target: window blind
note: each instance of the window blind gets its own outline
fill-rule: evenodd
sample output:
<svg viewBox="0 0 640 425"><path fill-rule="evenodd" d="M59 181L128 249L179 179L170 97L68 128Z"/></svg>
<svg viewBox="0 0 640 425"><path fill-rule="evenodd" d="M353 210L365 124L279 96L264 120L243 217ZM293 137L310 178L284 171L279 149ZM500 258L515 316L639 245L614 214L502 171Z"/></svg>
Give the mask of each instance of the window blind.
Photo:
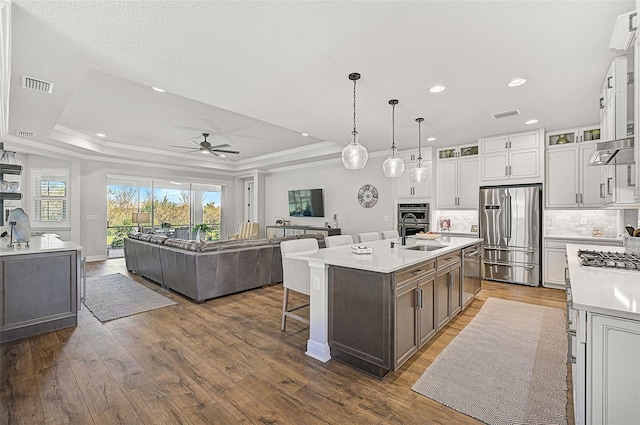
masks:
<svg viewBox="0 0 640 425"><path fill-rule="evenodd" d="M69 225L68 215L69 191L69 169L46 170L38 169L32 169L32 212L31 210L32 224L36 227L50 227L48 226L60 227Z"/></svg>

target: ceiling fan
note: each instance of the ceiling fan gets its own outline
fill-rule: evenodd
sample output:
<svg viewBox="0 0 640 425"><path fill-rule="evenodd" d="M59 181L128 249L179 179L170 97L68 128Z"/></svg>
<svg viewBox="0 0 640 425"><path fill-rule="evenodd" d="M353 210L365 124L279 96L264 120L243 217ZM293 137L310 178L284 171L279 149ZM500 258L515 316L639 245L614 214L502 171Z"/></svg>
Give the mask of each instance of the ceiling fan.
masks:
<svg viewBox="0 0 640 425"><path fill-rule="evenodd" d="M201 143L190 139L186 139L196 147L170 145L168 146L173 147L185 149L189 149L193 152L198 151L204 154L212 154L219 157L226 157L226 154L239 154L239 151L235 151L223 149L222 148L230 147L231 145L227 143L218 145L211 145L211 143L207 141L208 133L202 133L204 139Z"/></svg>

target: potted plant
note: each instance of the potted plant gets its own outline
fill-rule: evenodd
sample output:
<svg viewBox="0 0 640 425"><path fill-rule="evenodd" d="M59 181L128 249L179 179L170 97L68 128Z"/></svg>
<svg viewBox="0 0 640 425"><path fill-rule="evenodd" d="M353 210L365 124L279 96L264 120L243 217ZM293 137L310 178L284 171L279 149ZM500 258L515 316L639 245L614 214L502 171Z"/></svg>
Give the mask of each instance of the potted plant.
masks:
<svg viewBox="0 0 640 425"><path fill-rule="evenodd" d="M208 224L202 223L196 225L192 227L192 232L196 232L196 236L195 240L200 242L204 242L206 239L206 235L207 233L212 231L214 229Z"/></svg>

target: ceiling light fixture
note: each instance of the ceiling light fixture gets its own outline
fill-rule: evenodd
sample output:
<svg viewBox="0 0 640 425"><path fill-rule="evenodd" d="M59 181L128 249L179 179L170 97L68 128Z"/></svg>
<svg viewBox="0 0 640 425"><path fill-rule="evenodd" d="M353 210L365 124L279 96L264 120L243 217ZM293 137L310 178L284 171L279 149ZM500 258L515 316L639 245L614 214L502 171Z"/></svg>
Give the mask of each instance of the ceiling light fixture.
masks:
<svg viewBox="0 0 640 425"><path fill-rule="evenodd" d="M438 140L434 137L430 137L426 139L428 140L426 141L432 142Z"/></svg>
<svg viewBox="0 0 640 425"><path fill-rule="evenodd" d="M167 91L166 90L155 86L153 86L152 89L157 92L163 93Z"/></svg>
<svg viewBox="0 0 640 425"><path fill-rule="evenodd" d="M310 135L307 133L302 133L302 136L307 137Z"/></svg>
<svg viewBox="0 0 640 425"><path fill-rule="evenodd" d="M342 159L344 166L348 169L362 169L366 164L368 157L368 153L365 147L358 142L359 136L356 127L356 82L360 77L360 73L352 73L347 77L354 83L353 92L353 121L352 142L342 150Z"/></svg>
<svg viewBox="0 0 640 425"><path fill-rule="evenodd" d="M535 119L531 119L527 121L526 120L525 124L528 125L534 124L539 122L539 120Z"/></svg>
<svg viewBox="0 0 640 425"><path fill-rule="evenodd" d="M421 124L424 120L424 118L417 118L415 120L418 124L419 146L417 165L411 170L410 178L413 182L420 183L426 181L428 178L428 170L426 166L422 165L421 148Z"/></svg>
<svg viewBox="0 0 640 425"><path fill-rule="evenodd" d="M435 85L428 90L433 93L438 93L444 91L446 87L442 85Z"/></svg>
<svg viewBox="0 0 640 425"><path fill-rule="evenodd" d="M105 138L106 136L106 134L102 133L96 133L96 136L101 138Z"/></svg>
<svg viewBox="0 0 640 425"><path fill-rule="evenodd" d="M393 99L388 102L392 107L392 145L391 149L392 151L391 155L383 163L383 169L385 176L391 178L400 177L403 173L405 168L404 161L397 156L397 149L395 146L395 106L400 102L396 99Z"/></svg>
<svg viewBox="0 0 640 425"><path fill-rule="evenodd" d="M226 155L224 154L220 154L219 157L224 158L226 158Z"/></svg>
<svg viewBox="0 0 640 425"><path fill-rule="evenodd" d="M211 153L210 151L204 148L200 148L200 152L203 154L207 155Z"/></svg>
<svg viewBox="0 0 640 425"><path fill-rule="evenodd" d="M527 80L522 78L518 78L509 82L508 85L510 87L516 87L524 84Z"/></svg>

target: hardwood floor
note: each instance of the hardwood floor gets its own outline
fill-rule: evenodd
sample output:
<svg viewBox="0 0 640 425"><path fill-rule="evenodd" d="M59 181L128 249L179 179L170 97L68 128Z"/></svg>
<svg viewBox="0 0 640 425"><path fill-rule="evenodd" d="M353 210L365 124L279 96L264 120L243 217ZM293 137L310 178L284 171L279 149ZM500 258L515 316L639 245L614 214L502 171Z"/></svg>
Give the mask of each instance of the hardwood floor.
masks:
<svg viewBox="0 0 640 425"><path fill-rule="evenodd" d="M127 272L122 259L87 264L88 275L123 273L176 301L178 305L143 313L101 324L85 307L81 310L77 327L4 344L0 348L0 424L250 424L390 424L476 424L481 423L411 391L411 387L441 351L475 315L489 296L565 309L564 291L486 282L475 301L400 369L381 382L334 360L322 364L304 354L309 331L305 324L289 321L286 332L279 331L283 286L276 285L195 304L176 294L164 291L154 284ZM569 424L574 422L569 407Z"/></svg>

